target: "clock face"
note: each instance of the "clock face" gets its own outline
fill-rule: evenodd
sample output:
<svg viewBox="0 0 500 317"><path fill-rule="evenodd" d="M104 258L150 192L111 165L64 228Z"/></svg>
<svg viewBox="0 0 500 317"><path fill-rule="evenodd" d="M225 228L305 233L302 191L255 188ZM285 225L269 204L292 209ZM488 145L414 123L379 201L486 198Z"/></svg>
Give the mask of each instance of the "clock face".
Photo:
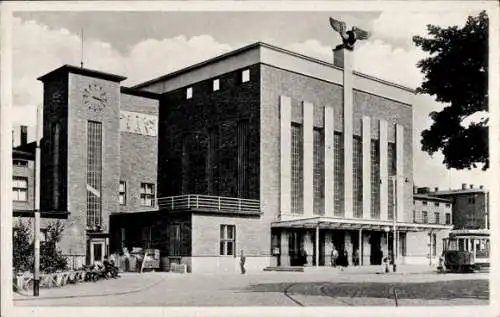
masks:
<svg viewBox="0 0 500 317"><path fill-rule="evenodd" d="M83 101L90 111L91 110L95 112L102 111L106 106L108 102L106 93L103 89L103 87L95 83L91 83L88 87L83 90Z"/></svg>

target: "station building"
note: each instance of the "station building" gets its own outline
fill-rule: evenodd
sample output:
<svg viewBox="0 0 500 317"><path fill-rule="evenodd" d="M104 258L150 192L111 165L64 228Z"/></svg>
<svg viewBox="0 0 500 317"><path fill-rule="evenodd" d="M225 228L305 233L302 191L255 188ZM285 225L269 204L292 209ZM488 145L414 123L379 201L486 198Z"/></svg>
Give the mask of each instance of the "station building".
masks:
<svg viewBox="0 0 500 317"><path fill-rule="evenodd" d="M419 223L413 219L413 171L412 110L413 90L353 71L351 52L342 50L334 51L334 63L328 63L259 42L130 88L119 86L124 77L66 65L41 77L44 87L44 140L42 150L42 211L67 214L65 222L76 229L66 234L60 246L68 254L77 254L91 262L125 247L148 247L160 249L163 266L173 262L186 264L190 272L237 272L241 251L246 255L248 270L261 270L267 267L304 265L301 256L306 251L306 266L329 266L332 247L347 251L350 264L353 253L360 253L360 265L377 265L392 251L395 238L397 259L399 263L423 262L429 255L421 253L420 243L427 248L432 232L437 233L439 241L452 227L441 223Z"/></svg>

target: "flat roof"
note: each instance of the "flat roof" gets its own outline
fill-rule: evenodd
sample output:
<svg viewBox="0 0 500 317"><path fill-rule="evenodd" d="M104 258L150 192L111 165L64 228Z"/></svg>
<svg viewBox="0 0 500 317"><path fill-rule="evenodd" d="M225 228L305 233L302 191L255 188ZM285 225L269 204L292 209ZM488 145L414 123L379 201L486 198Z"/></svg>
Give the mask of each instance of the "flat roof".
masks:
<svg viewBox="0 0 500 317"><path fill-rule="evenodd" d="M72 73L76 74L89 76L107 80L115 82L119 82L128 78L126 77L105 72L84 68L66 64L36 79L43 82L55 76L59 76L65 73Z"/></svg>
<svg viewBox="0 0 500 317"><path fill-rule="evenodd" d="M435 191L427 194L430 195L438 196L443 195L459 195L463 194L480 193L486 193L489 191L486 189L477 188L474 188L470 189L460 189L444 191Z"/></svg>
<svg viewBox="0 0 500 317"><path fill-rule="evenodd" d="M450 200L438 197L426 195L427 194L413 194L414 199L426 200L433 201L438 201L450 203L453 201L451 200Z"/></svg>
<svg viewBox="0 0 500 317"><path fill-rule="evenodd" d="M162 81L168 80L181 75L219 61L242 53L259 47L265 47L269 49L306 60L313 63L320 64L336 69L343 69L331 63L288 50L263 42L258 42L251 44L229 52L204 61L158 77L134 86L131 88L140 89ZM378 78L355 71L353 71L353 74L369 79L413 93L415 93L415 89L414 89Z"/></svg>
<svg viewBox="0 0 500 317"><path fill-rule="evenodd" d="M125 94L137 96L152 99L160 99L161 97L161 95L155 93L136 89L122 86L121 88L120 86L120 92Z"/></svg>

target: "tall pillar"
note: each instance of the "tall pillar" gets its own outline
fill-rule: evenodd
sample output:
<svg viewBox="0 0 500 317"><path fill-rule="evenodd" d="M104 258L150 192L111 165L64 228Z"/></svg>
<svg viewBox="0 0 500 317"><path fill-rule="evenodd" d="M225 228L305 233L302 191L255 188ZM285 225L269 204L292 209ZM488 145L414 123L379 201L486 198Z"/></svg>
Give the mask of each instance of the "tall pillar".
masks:
<svg viewBox="0 0 500 317"><path fill-rule="evenodd" d="M397 177L396 184L397 182L396 193L396 204L397 218L396 218L398 222L404 222L405 218L404 209L404 193L405 189L404 164L404 126L397 124L396 127L396 173Z"/></svg>
<svg viewBox="0 0 500 317"><path fill-rule="evenodd" d="M289 234L287 231L283 230L282 232L281 230L280 245L280 266L290 266L289 245Z"/></svg>
<svg viewBox="0 0 500 317"><path fill-rule="evenodd" d="M333 217L334 213L334 142L334 108L326 105L324 113L324 135L325 139L324 152L324 196L325 194L324 203L324 213L326 217Z"/></svg>
<svg viewBox="0 0 500 317"><path fill-rule="evenodd" d="M284 96L280 96L280 214L291 214L291 98Z"/></svg>
<svg viewBox="0 0 500 317"><path fill-rule="evenodd" d="M312 217L313 215L314 204L313 185L313 177L314 173L313 160L314 147L313 138L313 106L311 103L303 102L303 173L303 209L305 217Z"/></svg>
<svg viewBox="0 0 500 317"><path fill-rule="evenodd" d="M344 149L344 214L345 218L353 218L353 172L352 174L353 164L352 156L353 148L353 94L352 89L353 85L352 64L352 52L346 49L335 50L335 57L342 63L343 69L343 127ZM338 62L333 62L338 65Z"/></svg>
<svg viewBox="0 0 500 317"><path fill-rule="evenodd" d="M363 116L362 121L362 158L363 162L362 171L363 184L362 182L363 190L363 219L369 219L371 214L371 119L367 116Z"/></svg>
<svg viewBox="0 0 500 317"><path fill-rule="evenodd" d="M362 264L363 266L363 238L362 229L359 229L358 234L358 253L359 259L358 259L360 267Z"/></svg>
<svg viewBox="0 0 500 317"><path fill-rule="evenodd" d="M380 220L388 220L388 185L389 181L388 174L388 147L387 136L388 130L387 121L383 120L379 120L379 140L380 174Z"/></svg>

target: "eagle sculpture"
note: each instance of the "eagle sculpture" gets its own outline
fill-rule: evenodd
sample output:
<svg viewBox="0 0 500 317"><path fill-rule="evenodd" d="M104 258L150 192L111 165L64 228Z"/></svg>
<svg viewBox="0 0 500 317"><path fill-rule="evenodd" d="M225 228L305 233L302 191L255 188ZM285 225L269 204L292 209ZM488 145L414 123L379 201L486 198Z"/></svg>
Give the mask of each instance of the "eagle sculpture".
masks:
<svg viewBox="0 0 500 317"><path fill-rule="evenodd" d="M354 50L354 45L357 40L367 40L370 35L368 32L355 26L353 26L351 30L347 30L345 22L338 20L334 19L330 17L330 23L333 29L339 33L344 43L340 45L335 49L344 48L351 50Z"/></svg>

